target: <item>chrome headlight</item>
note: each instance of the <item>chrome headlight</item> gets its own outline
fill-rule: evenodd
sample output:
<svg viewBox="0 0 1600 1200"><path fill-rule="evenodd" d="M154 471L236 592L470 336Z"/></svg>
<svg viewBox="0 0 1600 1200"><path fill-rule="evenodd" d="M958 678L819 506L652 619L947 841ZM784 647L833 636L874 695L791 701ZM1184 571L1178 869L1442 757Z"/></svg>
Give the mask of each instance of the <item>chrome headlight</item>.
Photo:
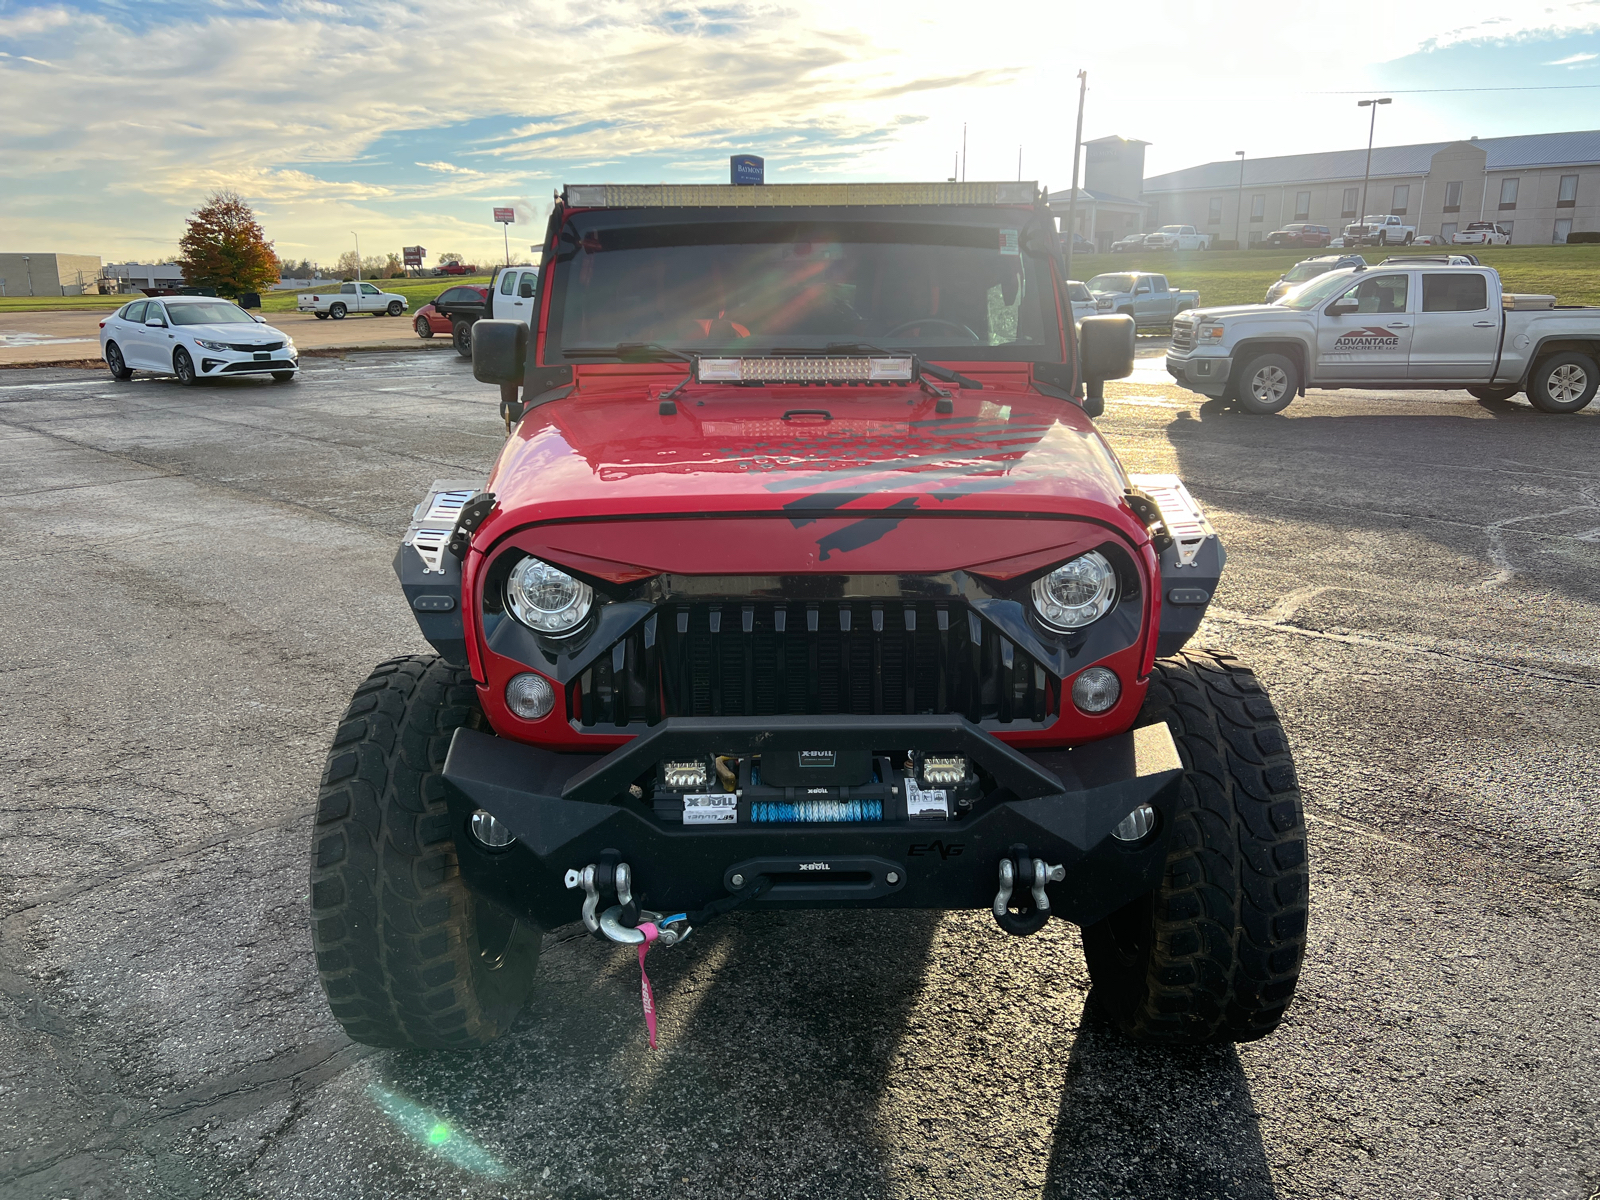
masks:
<svg viewBox="0 0 1600 1200"><path fill-rule="evenodd" d="M563 635L574 631L584 620L592 607L593 595L592 588L549 563L530 556L523 559L511 572L506 584L506 603L517 620L535 631L552 635Z"/></svg>
<svg viewBox="0 0 1600 1200"><path fill-rule="evenodd" d="M1117 596L1116 572L1108 560L1097 551L1090 551L1071 560L1035 581L1032 587L1032 596L1035 609L1046 624L1058 629L1072 630L1084 627L1099 619L1115 604Z"/></svg>
<svg viewBox="0 0 1600 1200"><path fill-rule="evenodd" d="M1197 328L1198 341L1202 343L1215 343L1220 342L1224 339L1225 329L1223 325L1204 321L1202 319Z"/></svg>
<svg viewBox="0 0 1600 1200"><path fill-rule="evenodd" d="M194 338L195 344L203 348L215 351L226 351L230 349L230 344Z"/></svg>

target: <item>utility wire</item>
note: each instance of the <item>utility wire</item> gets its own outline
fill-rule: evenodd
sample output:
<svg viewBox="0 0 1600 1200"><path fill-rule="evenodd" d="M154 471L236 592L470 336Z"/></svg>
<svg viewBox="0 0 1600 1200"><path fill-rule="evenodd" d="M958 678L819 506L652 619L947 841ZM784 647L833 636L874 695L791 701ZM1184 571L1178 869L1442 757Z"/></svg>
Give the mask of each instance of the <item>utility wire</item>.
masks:
<svg viewBox="0 0 1600 1200"><path fill-rule="evenodd" d="M1391 95L1408 94L1455 93L1506 92L1545 90L1584 90L1600 88L1600 84L1592 85L1555 85L1495 87L1409 89L1394 89L1378 87L1351 91L1315 91L1300 93L1307 95L1370 95L1380 91Z"/></svg>

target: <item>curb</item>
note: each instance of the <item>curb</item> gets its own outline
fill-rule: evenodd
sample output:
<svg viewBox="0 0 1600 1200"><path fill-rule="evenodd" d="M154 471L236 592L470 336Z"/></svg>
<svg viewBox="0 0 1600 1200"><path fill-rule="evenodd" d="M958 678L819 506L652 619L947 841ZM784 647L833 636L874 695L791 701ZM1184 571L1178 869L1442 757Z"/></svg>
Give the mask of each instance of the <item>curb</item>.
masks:
<svg viewBox="0 0 1600 1200"><path fill-rule="evenodd" d="M415 344L406 343L397 345L372 344L318 347L302 350L300 358L342 357L352 353L391 352L426 352L453 351L451 340L417 339ZM16 362L0 362L0 371L50 368L57 369L103 369L106 363L100 358L75 358L71 359L35 360Z"/></svg>

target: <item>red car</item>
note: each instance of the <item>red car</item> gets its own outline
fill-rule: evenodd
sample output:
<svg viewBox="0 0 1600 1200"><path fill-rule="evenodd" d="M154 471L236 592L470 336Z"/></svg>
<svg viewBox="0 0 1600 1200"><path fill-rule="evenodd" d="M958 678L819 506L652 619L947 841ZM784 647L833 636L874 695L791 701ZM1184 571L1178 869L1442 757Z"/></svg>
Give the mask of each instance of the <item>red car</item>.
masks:
<svg viewBox="0 0 1600 1200"><path fill-rule="evenodd" d="M1060 918L1080 925L1089 976L1115 1022L1132 1035L1171 1045L1253 1040L1274 1030L1293 993L1306 936L1305 825L1288 740L1261 682L1231 654L1186 649L1218 584L1224 557L1218 536L1176 476L1127 474L1095 427L1105 380L1132 373L1135 329L1130 316L1073 316L1061 296L1057 230L1036 183L768 185L761 207L732 185L568 186L553 209L535 320L483 318L473 325L473 376L497 386L512 429L487 480L438 479L425 492L394 561L409 612L435 652L387 659L354 694L323 772L309 870L315 960L334 1016L354 1040L387 1047L479 1047L511 1027L532 991L543 931L575 924L630 953L676 945L730 908L981 910L1018 937ZM577 969L601 989L614 967L587 953ZM652 1042L656 1011L644 981L640 997ZM536 1003L523 1028L561 1016Z"/></svg>
<svg viewBox="0 0 1600 1200"><path fill-rule="evenodd" d="M1310 247L1319 248L1329 246L1333 236L1329 227L1305 223L1292 223L1267 235L1265 243L1272 247Z"/></svg>
<svg viewBox="0 0 1600 1200"><path fill-rule="evenodd" d="M417 310L413 326L420 338L430 338L437 334L452 335L453 319L437 311L433 301ZM481 286L465 285L448 289L437 298L438 302L468 302L487 303L488 288Z"/></svg>

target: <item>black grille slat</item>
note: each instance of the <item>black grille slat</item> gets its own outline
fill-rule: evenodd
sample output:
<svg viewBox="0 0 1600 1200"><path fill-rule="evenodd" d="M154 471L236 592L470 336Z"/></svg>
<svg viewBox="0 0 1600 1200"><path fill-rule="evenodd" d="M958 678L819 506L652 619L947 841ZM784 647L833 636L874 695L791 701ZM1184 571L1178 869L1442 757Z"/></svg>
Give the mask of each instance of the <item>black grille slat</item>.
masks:
<svg viewBox="0 0 1600 1200"><path fill-rule="evenodd" d="M573 703L585 730L655 724L666 716L860 715L958 712L974 721L1042 723L1048 719L1056 696L1043 666L960 602L888 602L864 600L805 605L771 601L675 603L650 615L621 640L600 653L571 685Z"/></svg>

